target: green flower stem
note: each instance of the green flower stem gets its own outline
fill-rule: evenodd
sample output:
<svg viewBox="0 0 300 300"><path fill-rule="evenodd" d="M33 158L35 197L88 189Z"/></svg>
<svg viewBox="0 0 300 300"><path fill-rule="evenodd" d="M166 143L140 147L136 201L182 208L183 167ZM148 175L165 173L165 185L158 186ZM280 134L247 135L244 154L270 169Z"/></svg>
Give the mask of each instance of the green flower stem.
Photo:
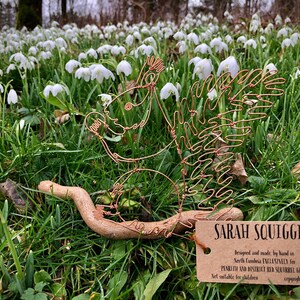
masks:
<svg viewBox="0 0 300 300"><path fill-rule="evenodd" d="M16 267L17 273L17 279L21 281L22 282L24 278L24 274L19 260L17 252L11 237L9 230L8 230L6 218L5 218L3 213L0 209L0 218L3 230L9 247ZM4 205L7 206L7 200Z"/></svg>

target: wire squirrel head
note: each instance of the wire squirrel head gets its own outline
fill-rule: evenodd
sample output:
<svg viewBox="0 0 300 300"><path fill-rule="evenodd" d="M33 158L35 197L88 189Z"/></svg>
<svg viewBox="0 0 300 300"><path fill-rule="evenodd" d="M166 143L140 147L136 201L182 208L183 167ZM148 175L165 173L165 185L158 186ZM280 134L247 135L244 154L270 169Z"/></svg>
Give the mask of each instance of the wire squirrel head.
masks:
<svg viewBox="0 0 300 300"><path fill-rule="evenodd" d="M137 84L142 87L154 87L156 83L158 80L160 73L165 69L164 64L161 58L157 57L156 59L154 56L150 57L148 56L145 63L142 68L139 76L137 80ZM145 69L149 68L148 69L148 70Z"/></svg>

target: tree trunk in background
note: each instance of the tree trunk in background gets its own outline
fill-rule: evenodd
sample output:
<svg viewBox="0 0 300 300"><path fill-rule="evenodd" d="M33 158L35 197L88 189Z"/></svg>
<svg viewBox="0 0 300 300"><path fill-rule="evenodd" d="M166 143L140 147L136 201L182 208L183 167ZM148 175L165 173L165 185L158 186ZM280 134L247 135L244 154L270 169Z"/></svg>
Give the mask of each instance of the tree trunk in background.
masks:
<svg viewBox="0 0 300 300"><path fill-rule="evenodd" d="M272 9L279 14L284 18L286 17L290 17L292 19L297 22L299 22L300 6L300 1L298 0L275 0L273 3Z"/></svg>
<svg viewBox="0 0 300 300"><path fill-rule="evenodd" d="M64 24L68 22L67 9L67 0L61 0L61 13L62 23Z"/></svg>
<svg viewBox="0 0 300 300"><path fill-rule="evenodd" d="M216 17L220 20L222 20L224 18L224 14L226 10L227 4L228 1L222 0L215 0L214 3L214 9L213 13L214 17Z"/></svg>
<svg viewBox="0 0 300 300"><path fill-rule="evenodd" d="M37 25L42 25L42 0L19 0L18 3L17 20L16 25L17 29L20 29L25 26L30 30L34 29Z"/></svg>

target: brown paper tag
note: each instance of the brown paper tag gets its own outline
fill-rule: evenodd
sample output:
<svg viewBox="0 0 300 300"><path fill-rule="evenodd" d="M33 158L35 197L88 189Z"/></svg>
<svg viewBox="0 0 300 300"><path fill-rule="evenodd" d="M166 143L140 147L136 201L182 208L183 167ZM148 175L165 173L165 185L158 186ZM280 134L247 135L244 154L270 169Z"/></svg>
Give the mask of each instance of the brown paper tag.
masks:
<svg viewBox="0 0 300 300"><path fill-rule="evenodd" d="M258 284L300 285L300 222L266 222L222 221L198 221L196 224L196 234L195 238L197 255L197 276L199 280L203 282L241 283Z"/></svg>

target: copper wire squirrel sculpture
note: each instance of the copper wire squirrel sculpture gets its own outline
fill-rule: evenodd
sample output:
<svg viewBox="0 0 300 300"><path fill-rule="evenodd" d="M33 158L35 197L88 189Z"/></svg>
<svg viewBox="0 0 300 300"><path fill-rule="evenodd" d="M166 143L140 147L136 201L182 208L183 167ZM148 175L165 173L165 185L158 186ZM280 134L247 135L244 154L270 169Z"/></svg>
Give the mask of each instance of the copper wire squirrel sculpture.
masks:
<svg viewBox="0 0 300 300"><path fill-rule="evenodd" d="M106 211L104 205L94 205L88 193L80 187L72 187L62 186L50 181L44 181L39 184L39 190L64 198L68 197L73 199L83 219L90 228L101 235L113 239L123 239L134 238L153 239L170 236L195 227L196 220L243 220L243 214L240 209L234 207L233 192L229 187L234 177L229 173L235 154L251 131L250 122L263 119L267 116L265 111L272 106L270 97L283 95L283 90L276 86L284 84L284 79L276 77L274 72L267 72L261 69L251 70L241 70L233 79L228 71L215 78L212 74L202 82L196 81L191 88L191 98L183 98L176 106L170 117L156 93L156 85L160 74L165 68L161 58L147 57L146 61L140 72L136 85L115 97L108 105L104 106L102 112L91 112L86 116L85 121L86 128L98 138L110 158L117 163L125 163L132 165L131 169L120 177L115 183L111 194L115 201L112 207L122 222L114 221L106 217L112 215L112 211ZM178 212L171 217L161 221L147 222L135 220L125 221L118 210L118 203L124 191L123 187L130 177L141 172L155 173L167 180L173 188L178 200ZM131 132L139 132L148 122L154 105L158 108L163 117L171 141L153 153L144 155L140 157L126 157L114 151L105 137L109 135L122 137ZM158 170L144 167L140 162L157 156L171 147L175 147L181 166L181 177L180 184ZM199 193L199 185L204 196L198 204L198 209L184 211L183 206L185 199ZM126 122L126 114L136 108L146 108L142 119L137 120L133 119ZM115 102L122 111L125 117L120 120L111 114L111 107ZM126 94L143 89L145 95L140 99L139 94L134 98L125 97L126 101L120 99ZM213 199L213 207L208 208L203 205ZM220 202L225 204L226 208L218 209ZM212 91L216 92L213 98L208 94ZM255 92L257 88L259 93Z"/></svg>

